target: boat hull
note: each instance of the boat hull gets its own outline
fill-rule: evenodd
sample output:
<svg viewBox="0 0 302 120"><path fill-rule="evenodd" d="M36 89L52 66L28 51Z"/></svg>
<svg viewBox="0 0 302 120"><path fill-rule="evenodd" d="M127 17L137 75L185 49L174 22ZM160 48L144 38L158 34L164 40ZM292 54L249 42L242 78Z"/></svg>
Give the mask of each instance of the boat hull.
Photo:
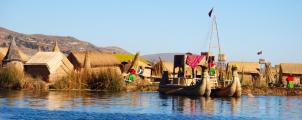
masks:
<svg viewBox="0 0 302 120"><path fill-rule="evenodd" d="M211 94L210 96L213 97L240 97L241 95L241 88L242 90L241 85L239 79L240 78L235 78L232 83L228 86L224 88L222 88L212 89Z"/></svg>
<svg viewBox="0 0 302 120"><path fill-rule="evenodd" d="M159 88L159 92L163 94L170 94L177 95L194 96L210 96L211 90L212 89L206 89L211 87L207 87L207 80L202 80L191 86L186 86L178 85L168 84L160 85Z"/></svg>

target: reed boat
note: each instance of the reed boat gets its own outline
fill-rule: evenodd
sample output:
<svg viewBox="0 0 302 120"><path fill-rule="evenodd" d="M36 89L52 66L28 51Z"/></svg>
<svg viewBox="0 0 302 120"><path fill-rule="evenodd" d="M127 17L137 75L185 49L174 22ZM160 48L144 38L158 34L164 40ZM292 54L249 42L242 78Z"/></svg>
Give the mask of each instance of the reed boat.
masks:
<svg viewBox="0 0 302 120"><path fill-rule="evenodd" d="M165 83L163 80L159 86L159 92L163 94L179 95L192 96L204 96L209 97L207 96L216 97L240 97L241 95L241 84L238 75L237 70L233 72L233 80L231 84L226 87L222 88L219 88L211 89L212 85L208 76L208 72L204 72L204 76L202 79L198 80L197 80L195 85L188 86L173 84L163 84Z"/></svg>
<svg viewBox="0 0 302 120"><path fill-rule="evenodd" d="M163 94L183 95L188 96L210 96L211 92L211 85L209 80L207 76L202 79L197 79L195 84L190 86L181 85L173 84L162 84L165 82L161 82L159 86L159 92ZM207 73L208 72L204 73L207 74Z"/></svg>
<svg viewBox="0 0 302 120"><path fill-rule="evenodd" d="M226 87L222 88L212 89L211 92L210 96L213 97L240 97L241 95L241 90L242 90L240 81L238 77L236 76L234 76L233 79L232 83Z"/></svg>
<svg viewBox="0 0 302 120"><path fill-rule="evenodd" d="M188 86L176 84L165 84L167 83L171 83L166 80L162 80L159 86L159 93L170 94L180 95L193 96L200 96L223 97L241 97L241 85L239 80L236 66L232 66L232 83L226 87L218 88L219 87L218 83L218 79L222 79L225 78L223 73L224 73L226 59L224 54L221 53L219 36L218 31L217 23L215 14L213 12L213 8L209 11L209 16L212 20L210 43L208 52L203 52L199 55L194 55L191 53L184 55L174 55L174 61L173 74L175 76L175 68L178 68L178 76L180 76L186 80L191 79L191 78L195 79L195 75L193 71L191 76L187 79L186 75L188 74L186 72L187 66L191 67L192 71L197 70L196 65L201 67L203 75L202 79L196 81L194 85ZM216 45L211 44L216 42L213 41L217 41L218 51L218 56L217 54L218 62L215 61L215 56L213 48L217 48ZM204 59L204 63L201 63L201 59ZM209 75L209 74L211 75L211 80ZM218 73L215 72L217 69ZM173 76L173 81L175 77ZM194 72L197 74L197 71Z"/></svg>

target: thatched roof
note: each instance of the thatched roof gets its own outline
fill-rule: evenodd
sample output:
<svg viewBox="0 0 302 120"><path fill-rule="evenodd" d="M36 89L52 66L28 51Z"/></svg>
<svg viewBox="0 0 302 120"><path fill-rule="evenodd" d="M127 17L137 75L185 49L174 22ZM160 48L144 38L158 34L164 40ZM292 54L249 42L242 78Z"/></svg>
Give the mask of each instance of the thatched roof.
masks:
<svg viewBox="0 0 302 120"><path fill-rule="evenodd" d="M10 44L10 45L6 54L4 58L3 57L3 62L18 61L24 62L28 61L29 57L21 51L18 48L15 41L15 38L13 38L11 43Z"/></svg>
<svg viewBox="0 0 302 120"><path fill-rule="evenodd" d="M282 69L282 73L295 74L302 74L302 64L287 63L281 63L280 66L281 71Z"/></svg>
<svg viewBox="0 0 302 120"><path fill-rule="evenodd" d="M94 68L94 67L111 66L115 66L120 65L120 63L118 59L111 54L98 52L99 51L92 51L88 52L88 55L91 67ZM76 63L71 62L74 64L74 65L82 68L84 67L85 55L86 52L82 51L80 52L72 52L68 55L68 59L71 61L76 61Z"/></svg>
<svg viewBox="0 0 302 120"><path fill-rule="evenodd" d="M60 52L60 50L57 42L56 40L53 48L53 52Z"/></svg>
<svg viewBox="0 0 302 120"><path fill-rule="evenodd" d="M26 62L25 66L38 65L46 65L50 73L55 73L58 68L62 65L64 66L64 69L66 72L73 71L73 66L66 57L63 53L59 52L38 52L27 62Z"/></svg>
<svg viewBox="0 0 302 120"><path fill-rule="evenodd" d="M8 48L0 48L0 60L2 61L6 54L8 50Z"/></svg>
<svg viewBox="0 0 302 120"><path fill-rule="evenodd" d="M232 66L237 66L238 70L238 72L251 73L259 73L260 68L260 64L257 62L244 62L232 61L228 63L227 68L228 71L231 71Z"/></svg>

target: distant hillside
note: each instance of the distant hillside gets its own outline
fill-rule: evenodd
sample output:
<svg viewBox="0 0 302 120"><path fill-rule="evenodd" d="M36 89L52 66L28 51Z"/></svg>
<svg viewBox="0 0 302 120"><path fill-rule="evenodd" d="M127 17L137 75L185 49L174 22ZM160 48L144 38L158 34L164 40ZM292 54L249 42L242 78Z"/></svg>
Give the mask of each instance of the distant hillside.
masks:
<svg viewBox="0 0 302 120"><path fill-rule="evenodd" d="M99 47L99 50L103 52L107 52L117 54L132 54L127 51L119 47L113 46L109 46L107 47Z"/></svg>
<svg viewBox="0 0 302 120"><path fill-rule="evenodd" d="M159 61L159 56L163 61L167 61L172 62L174 61L174 55L185 54L183 53L158 53L160 54L155 54L143 55L142 57L152 62L156 62Z"/></svg>
<svg viewBox="0 0 302 120"><path fill-rule="evenodd" d="M20 49L25 53L29 55L33 55L36 51L37 53L39 46L42 51L50 51L52 50L54 41L57 40L61 51L67 54L71 51L80 51L82 50L99 51L111 53L128 53L128 52L118 47L98 47L88 42L82 41L70 36L57 36L38 34L25 34L12 31L5 28L0 27L0 47L8 47L10 42L10 41L7 36L11 36L16 37L16 42Z"/></svg>

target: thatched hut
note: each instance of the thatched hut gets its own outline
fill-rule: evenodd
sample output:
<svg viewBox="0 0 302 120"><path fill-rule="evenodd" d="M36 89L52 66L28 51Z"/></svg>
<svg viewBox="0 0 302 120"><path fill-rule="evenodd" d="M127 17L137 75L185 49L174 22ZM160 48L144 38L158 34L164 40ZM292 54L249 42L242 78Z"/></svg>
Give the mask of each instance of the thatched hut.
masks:
<svg viewBox="0 0 302 120"><path fill-rule="evenodd" d="M23 66L25 62L29 60L29 57L21 51L19 49L17 45L16 46L15 38L13 38L8 49L6 54L2 60L2 67L13 66L17 68L18 70L23 71Z"/></svg>
<svg viewBox="0 0 302 120"><path fill-rule="evenodd" d="M253 81L256 80L260 80L260 64L257 62L244 62L232 61L227 64L227 79L231 79L232 78L232 74L231 70L232 66L237 66L238 70L239 77L241 80L241 84L244 85L253 85Z"/></svg>
<svg viewBox="0 0 302 120"><path fill-rule="evenodd" d="M161 61L157 62L154 66L153 64L153 68L152 75L159 77L163 76L162 75L163 70L164 71L167 71L170 76L173 74L173 66L174 66L172 62L165 61L159 62ZM176 74L178 71L177 69Z"/></svg>
<svg viewBox="0 0 302 120"><path fill-rule="evenodd" d="M34 55L24 66L25 70L26 73L34 77L40 77L44 80L48 82L53 82L56 80L58 80L66 76L71 73L74 69L73 65L70 62L64 54L60 52L57 42L55 42L55 44L54 48L52 52L39 52Z"/></svg>
<svg viewBox="0 0 302 120"><path fill-rule="evenodd" d="M279 69L279 80L285 85L287 85L287 81L286 80L287 76L291 74L294 78L294 84L301 84L302 82L302 64L300 63L301 64L287 63L281 63Z"/></svg>
<svg viewBox="0 0 302 120"><path fill-rule="evenodd" d="M44 80L48 82L52 82L56 80L58 80L66 76L72 72L73 70L73 66L66 57L63 53L59 52L38 52L24 65L25 71L28 75L29 74L34 77L40 77Z"/></svg>
<svg viewBox="0 0 302 120"><path fill-rule="evenodd" d="M73 65L76 71L81 71L85 69L83 68L88 68L93 72L98 72L102 70L108 69L108 68L116 70L118 73L122 73L121 72L119 67L121 63L118 60L118 59L111 55L111 54L94 51L84 52L86 51L82 51L78 52L72 52L68 55L68 59Z"/></svg>

